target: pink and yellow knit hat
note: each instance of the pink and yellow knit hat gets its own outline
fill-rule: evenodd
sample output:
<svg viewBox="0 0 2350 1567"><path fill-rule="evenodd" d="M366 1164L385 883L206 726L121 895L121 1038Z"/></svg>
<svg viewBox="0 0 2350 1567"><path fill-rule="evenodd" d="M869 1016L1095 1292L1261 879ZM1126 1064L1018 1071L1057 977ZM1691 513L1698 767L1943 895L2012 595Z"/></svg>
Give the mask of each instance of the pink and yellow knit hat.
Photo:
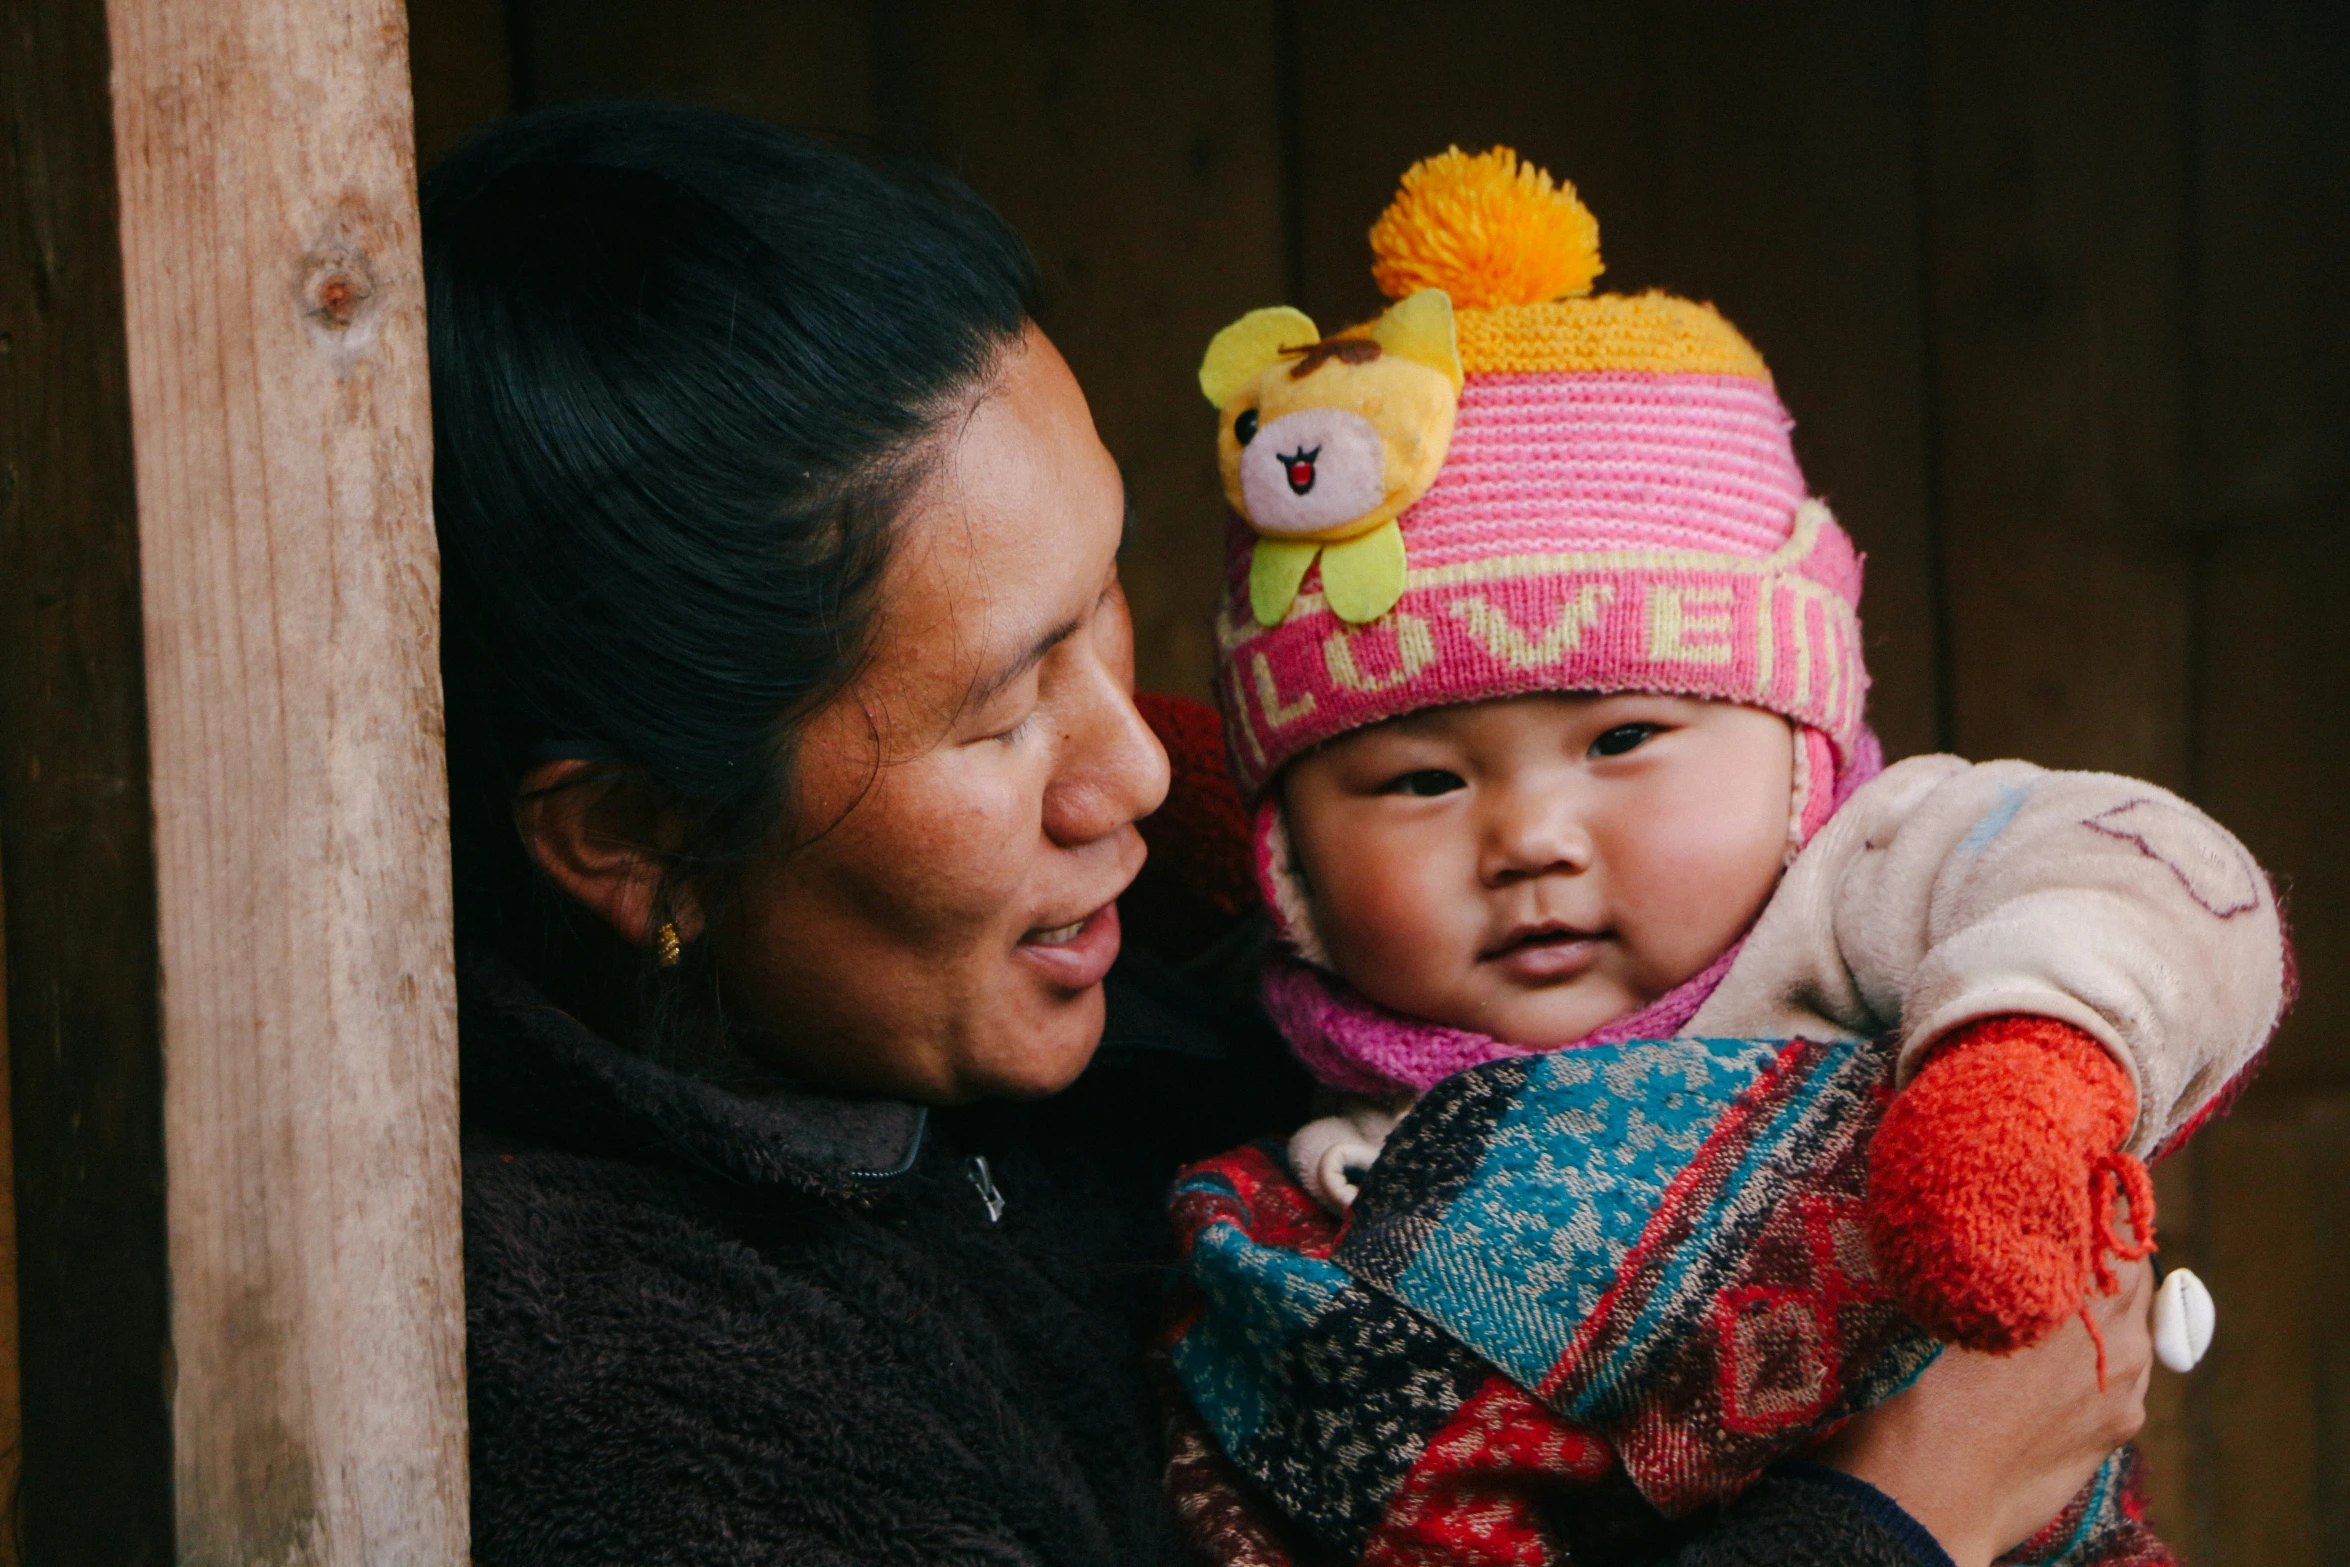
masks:
<svg viewBox="0 0 2350 1567"><path fill-rule="evenodd" d="M1453 150L1414 166L1371 235L1378 283L1398 303L1374 323L1322 338L1298 311L1257 311L1219 336L1201 370L1202 387L1217 405L1231 522L1227 581L1217 620L1219 692L1234 769L1253 802L1291 757L1342 733L1426 707L1538 692L1643 690L1727 700L1785 714L1804 734L1798 837L1808 837L1874 751L1861 722L1867 685L1857 616L1862 561L1823 503L1809 497L1790 444L1790 421L1759 353L1712 307L1660 293L1596 295L1597 225L1571 189L1499 148L1475 157Z"/></svg>

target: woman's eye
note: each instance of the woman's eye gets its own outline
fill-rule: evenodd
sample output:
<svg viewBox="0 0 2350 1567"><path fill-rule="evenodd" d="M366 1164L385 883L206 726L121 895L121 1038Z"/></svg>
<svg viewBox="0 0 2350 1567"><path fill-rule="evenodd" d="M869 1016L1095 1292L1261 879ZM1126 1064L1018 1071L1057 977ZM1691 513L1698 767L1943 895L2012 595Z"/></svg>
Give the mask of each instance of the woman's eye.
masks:
<svg viewBox="0 0 2350 1567"><path fill-rule="evenodd" d="M1417 797L1431 797L1446 794L1466 787L1465 780L1451 771L1439 769L1420 769L1400 775L1384 786L1382 792Z"/></svg>
<svg viewBox="0 0 2350 1567"><path fill-rule="evenodd" d="M1662 730L1660 725L1644 723L1633 723L1615 726L1595 739L1590 746L1590 755L1597 757L1613 757L1625 754L1637 748Z"/></svg>
<svg viewBox="0 0 2350 1567"><path fill-rule="evenodd" d="M1236 417L1234 424L1234 434L1238 443L1246 447L1257 434L1260 418L1258 410L1252 408L1241 411Z"/></svg>
<svg viewBox="0 0 2350 1567"><path fill-rule="evenodd" d="M976 741L1015 744L1029 734L1033 728L1038 706L1033 697L1018 709L1009 711L999 708L998 712L984 721L986 725L975 737Z"/></svg>

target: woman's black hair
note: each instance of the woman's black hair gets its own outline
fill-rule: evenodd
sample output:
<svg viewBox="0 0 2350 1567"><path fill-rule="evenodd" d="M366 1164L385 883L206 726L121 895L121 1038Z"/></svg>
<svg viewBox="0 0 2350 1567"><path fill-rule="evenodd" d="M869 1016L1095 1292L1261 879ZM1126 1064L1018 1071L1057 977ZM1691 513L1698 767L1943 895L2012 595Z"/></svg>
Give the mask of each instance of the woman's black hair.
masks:
<svg viewBox="0 0 2350 1567"><path fill-rule="evenodd" d="M857 155L775 127L687 107L614 103L567 107L506 120L444 160L422 184L459 943L501 952L564 1001L612 1016L618 939L546 883L522 845L515 818L517 784L533 763L570 756L648 783L696 824L664 885L722 898L723 872L785 823L795 723L855 676L898 509L921 474L930 436L983 382L1033 313L1036 270L1021 241L965 187L930 168ZM626 1029L652 1045L682 1031L710 972L690 956L666 972L633 950L619 966L641 983Z"/></svg>

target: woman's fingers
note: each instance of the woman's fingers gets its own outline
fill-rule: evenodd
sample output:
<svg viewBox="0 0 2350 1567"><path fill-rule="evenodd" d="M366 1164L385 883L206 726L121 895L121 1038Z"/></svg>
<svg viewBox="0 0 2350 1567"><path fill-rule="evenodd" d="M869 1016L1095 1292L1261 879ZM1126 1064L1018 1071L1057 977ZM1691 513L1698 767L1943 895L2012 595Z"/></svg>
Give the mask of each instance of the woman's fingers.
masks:
<svg viewBox="0 0 2350 1567"><path fill-rule="evenodd" d="M2141 1427L2152 1360L2150 1267L2138 1262L2116 1264L2117 1291L2088 1301L2088 1321L2077 1315L2032 1347L2003 1356L1949 1348L1907 1391L1851 1420L1816 1456L1885 1491L1941 1542L1959 1567L1981 1567L2046 1526L2117 1447ZM2106 1378L2099 1386L2097 1338L2105 1340Z"/></svg>
<svg viewBox="0 0 2350 1567"><path fill-rule="evenodd" d="M2111 1294L2090 1299L2087 1307L2103 1343L2105 1383L2102 1399L2109 1415L2104 1448L2108 1451L2134 1438L2145 1422L2144 1400L2154 1361L2152 1323L2153 1269L2143 1261L2115 1265L2121 1287Z"/></svg>

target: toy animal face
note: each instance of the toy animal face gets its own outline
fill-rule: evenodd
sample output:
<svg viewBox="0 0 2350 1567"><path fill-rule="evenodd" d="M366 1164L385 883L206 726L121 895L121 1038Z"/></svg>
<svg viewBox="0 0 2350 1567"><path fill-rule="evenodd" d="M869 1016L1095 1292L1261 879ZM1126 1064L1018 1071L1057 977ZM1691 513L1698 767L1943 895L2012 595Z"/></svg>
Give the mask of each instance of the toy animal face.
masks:
<svg viewBox="0 0 2350 1567"><path fill-rule="evenodd" d="M1217 336L1201 369L1202 387L1220 408L1219 454L1224 490L1231 505L1263 537L1333 543L1363 535L1389 521L1425 492L1441 467L1452 434L1461 379L1450 300L1432 288L1399 303L1367 327L1323 339L1303 313L1284 308L1254 312Z"/></svg>

